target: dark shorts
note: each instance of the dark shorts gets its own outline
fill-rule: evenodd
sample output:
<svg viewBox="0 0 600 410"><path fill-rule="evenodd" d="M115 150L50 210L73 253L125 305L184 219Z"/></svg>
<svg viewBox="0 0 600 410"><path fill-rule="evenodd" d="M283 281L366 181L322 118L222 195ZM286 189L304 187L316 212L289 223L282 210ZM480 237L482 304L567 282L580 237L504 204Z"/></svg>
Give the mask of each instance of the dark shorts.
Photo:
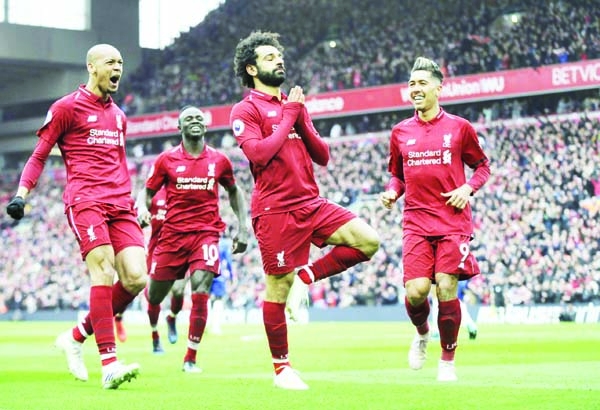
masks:
<svg viewBox="0 0 600 410"><path fill-rule="evenodd" d="M84 261L91 249L103 245L112 245L115 255L127 247L135 246L144 247L144 236L132 204L129 208L118 207L111 204L101 203L84 203L71 206L66 211L67 220L71 229L75 235L80 247L81 254Z"/></svg>
<svg viewBox="0 0 600 410"><path fill-rule="evenodd" d="M326 240L342 226L357 216L352 212L323 198L319 198L301 208L288 212L262 215L253 219L253 227L261 253L264 271L269 275L277 275L291 272L297 267L308 263L311 243L319 247L324 247Z"/></svg>
<svg viewBox="0 0 600 410"><path fill-rule="evenodd" d="M149 270L150 276L153 280L160 281L184 279L188 270L192 273L198 270L203 270L212 272L215 276L219 276L219 242L220 236L219 232L194 232L188 233L174 232L163 229L160 233L158 243L152 255L152 261Z"/></svg>
<svg viewBox="0 0 600 410"><path fill-rule="evenodd" d="M426 277L434 283L436 273L442 273L458 275L460 280L466 280L480 273L479 267L475 258L469 250L470 236L465 235L423 236L411 234L405 234L403 240L403 252L404 285L409 280Z"/></svg>
<svg viewBox="0 0 600 410"><path fill-rule="evenodd" d="M224 297L226 294L226 281L225 277L221 275L222 276L219 276L215 277L212 283L210 291L210 294L215 296L218 297Z"/></svg>

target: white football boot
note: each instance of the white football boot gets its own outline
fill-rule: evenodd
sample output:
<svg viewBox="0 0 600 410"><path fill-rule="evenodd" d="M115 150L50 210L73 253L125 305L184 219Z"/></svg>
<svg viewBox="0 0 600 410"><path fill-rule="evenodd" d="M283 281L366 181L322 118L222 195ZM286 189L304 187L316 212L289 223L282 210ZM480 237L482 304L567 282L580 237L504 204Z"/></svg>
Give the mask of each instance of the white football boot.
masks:
<svg viewBox="0 0 600 410"><path fill-rule="evenodd" d="M60 334L55 341L55 346L63 351L66 357L69 370L72 375L77 379L83 381L88 381L88 372L84 362L82 352L83 344L78 342L73 339L71 329Z"/></svg>
<svg viewBox="0 0 600 410"><path fill-rule="evenodd" d="M306 390L310 388L299 376L297 371L288 366L284 366L283 370L278 374L274 375L274 385L280 388L290 390Z"/></svg>
<svg viewBox="0 0 600 410"><path fill-rule="evenodd" d="M104 389L117 389L122 384L136 378L139 374L140 365L136 363L126 365L118 361L116 361L102 367L102 383Z"/></svg>
<svg viewBox="0 0 600 410"><path fill-rule="evenodd" d="M414 370L418 370L423 367L427 357L427 346L430 338L429 332L424 335L416 334L412 342L408 353L408 357L409 367Z"/></svg>
<svg viewBox="0 0 600 410"><path fill-rule="evenodd" d="M457 374L456 376L454 361L448 361L440 360L438 366L438 373L437 380L443 382L450 382L457 381Z"/></svg>

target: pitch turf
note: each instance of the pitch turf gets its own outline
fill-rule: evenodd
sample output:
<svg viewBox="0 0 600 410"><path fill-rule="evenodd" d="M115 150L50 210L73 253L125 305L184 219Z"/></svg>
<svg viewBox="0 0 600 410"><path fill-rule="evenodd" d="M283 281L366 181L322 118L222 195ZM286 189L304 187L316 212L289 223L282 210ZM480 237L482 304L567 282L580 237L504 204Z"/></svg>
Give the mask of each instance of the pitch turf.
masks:
<svg viewBox="0 0 600 410"><path fill-rule="evenodd" d="M270 359L262 326L226 326L222 336L207 334L202 342L197 362L205 371L201 374L185 374L181 372L186 329L180 325L180 342L171 346L166 339L166 327L162 332L165 356L152 355L148 326L128 325L129 339L118 346L119 356L126 361L141 363L141 376L115 391L103 391L100 385L100 364L94 341L89 339L83 351L91 378L87 383L75 381L69 374L62 354L53 347L54 336L70 327L71 323L25 322L0 322L0 409L79 410L112 409L120 410L189 409L320 409L427 409L486 409L600 409L600 326L567 324L545 325L481 325L477 340L469 341L465 330L461 331L456 363L459 382L450 384L441 384L435 380L440 349L438 341L430 343L428 361L422 371L413 371L407 368L406 358L413 331L407 323L315 323L290 327L291 361L311 388L307 391L283 391L273 387Z"/></svg>

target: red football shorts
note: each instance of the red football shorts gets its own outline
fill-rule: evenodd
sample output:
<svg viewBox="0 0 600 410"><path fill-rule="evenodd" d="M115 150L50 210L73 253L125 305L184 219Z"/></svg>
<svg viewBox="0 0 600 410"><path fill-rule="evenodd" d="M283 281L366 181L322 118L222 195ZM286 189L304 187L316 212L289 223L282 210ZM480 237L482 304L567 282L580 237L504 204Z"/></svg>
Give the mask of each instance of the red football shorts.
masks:
<svg viewBox="0 0 600 410"><path fill-rule="evenodd" d="M70 227L78 240L83 261L92 249L102 245L112 245L115 255L127 247L135 246L144 247L144 236L134 211L132 202L131 207L125 208L105 203L84 203L73 205L66 210L67 219Z"/></svg>
<svg viewBox="0 0 600 410"><path fill-rule="evenodd" d="M424 236L407 234L403 238L403 252L404 285L408 280L425 277L435 282L435 273L442 273L459 275L459 280L466 280L480 273L479 267L475 258L469 250L470 236L466 235Z"/></svg>
<svg viewBox="0 0 600 410"><path fill-rule="evenodd" d="M152 262L149 269L150 276L153 280L162 281L184 279L188 269L192 274L199 269L212 272L215 276L219 276L219 242L220 236L219 232L194 232L186 233L169 231L163 228L160 233L158 243L152 255Z"/></svg>
<svg viewBox="0 0 600 410"><path fill-rule="evenodd" d="M262 215L253 219L253 227L261 253L262 260L265 273L271 275L279 275L293 271L297 267L308 263L311 242L320 248L326 246L325 241L343 225L357 217L353 212L320 197L301 208L287 212Z"/></svg>

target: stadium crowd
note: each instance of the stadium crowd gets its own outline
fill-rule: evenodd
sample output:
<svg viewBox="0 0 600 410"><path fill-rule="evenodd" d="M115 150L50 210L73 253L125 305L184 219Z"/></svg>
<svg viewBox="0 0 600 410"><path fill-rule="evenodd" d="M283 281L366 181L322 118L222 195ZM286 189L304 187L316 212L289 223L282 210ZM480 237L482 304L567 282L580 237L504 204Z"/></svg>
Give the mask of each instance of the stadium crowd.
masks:
<svg viewBox="0 0 600 410"><path fill-rule="evenodd" d="M232 74L233 51L244 26L285 33L286 59L291 60L288 85L302 84L307 94L406 81L414 57L424 54L440 62L447 76L453 76L600 58L600 9L588 0L557 1L513 0L445 2L407 14L415 5L405 0L307 0L302 2L229 0L162 52L145 51L144 61L136 72L126 74L117 99L129 115L178 109L187 104L203 106L234 103L244 93ZM491 179L472 202L476 225L474 246L483 274L469 282L469 301L500 306L518 304L600 302L600 223L600 176L594 162L600 151L599 118L582 116L557 123L544 119L548 113L598 112L598 97L579 99L573 95L533 97L446 108L476 123L493 165ZM322 195L352 209L375 227L382 237L381 249L370 262L311 286L311 304L318 307L397 304L403 300L401 252L401 212L385 210L375 199L386 181L389 129L400 120L396 112L316 121L317 128L330 138L332 160L327 169L316 169ZM3 212L0 216L0 312L86 308L89 280L72 234L64 221L61 197L65 169L57 163L47 165L39 186L29 198L26 216L18 225ZM230 307L259 307L264 293L260 256L254 240L246 253L234 258L234 271L227 302ZM149 144L150 148L130 141L134 194L140 190L152 160L167 144ZM239 182L249 194L252 183L247 163L230 136L224 147L233 160ZM0 176L0 201L8 203L20 175L15 171L4 171ZM311 23L311 31L297 23L298 15ZM234 215L225 213L226 222L232 223Z"/></svg>
<svg viewBox="0 0 600 410"><path fill-rule="evenodd" d="M415 6L407 0L351 0L309 0L300 2L256 0L251 4L243 0L229 0L207 16L205 21L181 36L175 43L159 53L147 52L139 69L125 77L120 100L128 115L174 110L188 104L207 106L233 103L241 97L244 89L234 80L232 65L234 46L246 33L240 28L247 27L285 33L286 59L294 62L288 71L289 83L303 85L307 94L378 85L405 82L415 57L425 55L440 62L446 75L453 76L578 61L600 57L600 9L588 0L554 1L524 0L438 2L435 7L423 7L417 12L406 13ZM311 30L297 23L298 16L311 23Z"/></svg>
<svg viewBox="0 0 600 410"><path fill-rule="evenodd" d="M600 152L600 126L597 114L593 117L582 114L561 122L548 121L545 117L500 121L478 131L492 162L492 175L488 184L472 201L476 227L474 249L483 273L468 284L470 302L501 306L537 303L565 303L600 302L600 175L594 163ZM316 307L395 304L403 300L401 252L401 214L398 209L387 211L375 199L387 180L388 130L329 140L333 159L327 168L316 168L316 174L323 196L351 208L375 227L381 236L381 248L371 261L311 286L311 304ZM2 228L0 254L4 262L0 268L0 311L68 308L85 308L90 283L73 236L64 221L60 182L62 167L49 167L30 199L26 217L17 225L3 213L0 219ZM260 256L254 239L245 254L234 257L234 276L230 284L227 304L235 309L260 306L264 292ZM253 184L245 158L236 147L227 151L232 159L240 185L249 193ZM6 172L0 178L0 199L7 204L18 178L18 172ZM143 178L155 157L145 157L137 168L132 165L135 193L143 185ZM227 223L233 223L233 216L222 206ZM315 248L313 258L321 251Z"/></svg>

